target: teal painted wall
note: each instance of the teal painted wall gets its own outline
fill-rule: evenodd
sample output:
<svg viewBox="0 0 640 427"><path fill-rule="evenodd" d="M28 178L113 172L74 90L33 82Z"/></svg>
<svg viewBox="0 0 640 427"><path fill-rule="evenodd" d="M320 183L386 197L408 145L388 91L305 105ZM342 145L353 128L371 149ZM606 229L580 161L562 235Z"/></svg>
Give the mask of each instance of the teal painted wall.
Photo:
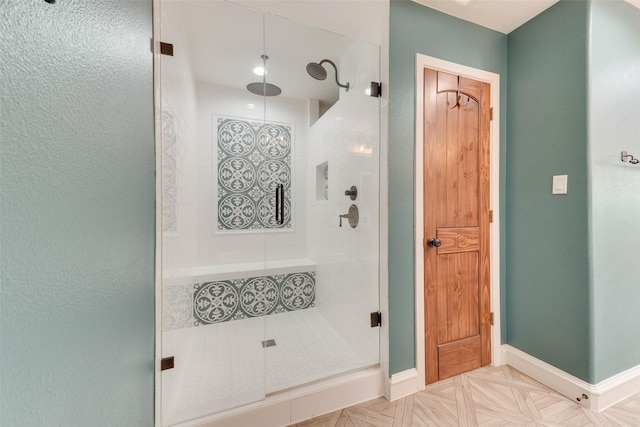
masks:
<svg viewBox="0 0 640 427"><path fill-rule="evenodd" d="M0 243L1 247L0 268L1 292L0 311L0 426L153 426L154 372L154 168L152 57L149 44L152 36L152 1L113 0L105 2L59 1L53 6L41 0L3 2L0 6L1 109L0 122Z"/></svg>
<svg viewBox="0 0 640 427"><path fill-rule="evenodd" d="M561 1L508 35L507 135L506 172L506 250L507 254L506 297L507 342L517 348L586 381L592 380L589 363L590 339L590 312L587 159L587 39L588 3L584 1ZM568 174L568 195L551 195L552 176Z"/></svg>
<svg viewBox="0 0 640 427"><path fill-rule="evenodd" d="M593 380L598 382L640 364L640 318L638 307L640 296L638 262L640 258L640 165L634 166L620 162L620 152L625 150L640 158L640 46L640 10L621 0L591 1L591 40L589 74L589 126L591 190L591 230L594 340L593 347L594 371Z"/></svg>
<svg viewBox="0 0 640 427"><path fill-rule="evenodd" d="M389 308L390 370L391 374L415 367L414 226L415 100L415 54L419 53L500 74L501 78L501 159L505 159L505 131L507 51L507 36L406 0L394 1L390 5L390 50L389 117ZM504 194L504 162L501 166L501 190ZM504 201L499 208L504 212Z"/></svg>

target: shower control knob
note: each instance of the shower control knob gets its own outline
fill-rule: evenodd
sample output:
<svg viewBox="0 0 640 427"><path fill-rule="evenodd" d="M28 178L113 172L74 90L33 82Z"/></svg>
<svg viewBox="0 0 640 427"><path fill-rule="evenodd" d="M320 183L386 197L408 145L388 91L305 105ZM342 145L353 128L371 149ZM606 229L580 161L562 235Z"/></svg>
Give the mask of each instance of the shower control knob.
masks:
<svg viewBox="0 0 640 427"><path fill-rule="evenodd" d="M358 224L359 220L359 212L357 206L354 204L352 204L349 209L348 213L339 215L340 220L339 222L339 226L342 227L342 219L344 218L348 219L350 227L352 228L356 228Z"/></svg>
<svg viewBox="0 0 640 427"><path fill-rule="evenodd" d="M432 238L429 238L427 242L429 247L435 247L437 248L441 246L441 241L440 239L431 237Z"/></svg>
<svg viewBox="0 0 640 427"><path fill-rule="evenodd" d="M350 189L346 190L345 191L345 196L349 196L351 200L355 200L357 197L357 189L355 186L351 186Z"/></svg>

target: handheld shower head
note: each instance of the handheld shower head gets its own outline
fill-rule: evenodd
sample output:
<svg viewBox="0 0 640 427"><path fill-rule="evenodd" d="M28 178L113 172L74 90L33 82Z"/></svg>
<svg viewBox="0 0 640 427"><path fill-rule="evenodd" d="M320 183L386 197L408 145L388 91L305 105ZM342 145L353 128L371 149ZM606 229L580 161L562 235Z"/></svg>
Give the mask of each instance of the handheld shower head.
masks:
<svg viewBox="0 0 640 427"><path fill-rule="evenodd" d="M306 69L309 75L315 79L320 80L325 80L327 76L326 69L321 65L326 62L330 64L334 67L336 84L340 87L345 88L347 92L349 89L349 83L343 84L340 83L338 77L338 72L336 64L332 61L328 59L322 59L319 63L311 62L307 64Z"/></svg>

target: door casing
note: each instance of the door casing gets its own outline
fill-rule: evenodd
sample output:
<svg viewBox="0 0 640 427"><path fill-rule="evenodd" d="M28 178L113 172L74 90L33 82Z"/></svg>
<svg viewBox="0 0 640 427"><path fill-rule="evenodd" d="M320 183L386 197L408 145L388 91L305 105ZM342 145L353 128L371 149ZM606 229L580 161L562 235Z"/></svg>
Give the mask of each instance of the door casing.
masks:
<svg viewBox="0 0 640 427"><path fill-rule="evenodd" d="M500 222L499 201L500 127L499 122L500 78L498 74L473 68L421 54L416 54L416 81L415 184L415 246L414 250L415 260L416 332L416 364L418 388L423 390L425 383L424 273L423 241L424 217L423 147L422 142L423 134L424 92L424 68L429 68L463 76L489 83L491 87L491 106L493 110L493 118L490 125L490 202L493 213L493 221L490 226L491 311L495 314L491 334L492 365L497 366L502 364L501 350L500 299Z"/></svg>

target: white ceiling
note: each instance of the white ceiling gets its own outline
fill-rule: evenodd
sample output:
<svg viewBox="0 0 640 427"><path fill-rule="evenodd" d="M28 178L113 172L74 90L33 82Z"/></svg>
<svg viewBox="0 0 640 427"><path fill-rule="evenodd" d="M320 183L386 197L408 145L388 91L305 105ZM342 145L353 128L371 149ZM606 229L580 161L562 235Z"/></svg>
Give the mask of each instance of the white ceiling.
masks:
<svg viewBox="0 0 640 427"><path fill-rule="evenodd" d="M282 88L282 96L300 99L315 98L331 103L338 95L331 68L327 69L329 75L326 81L315 81L305 71L306 64L328 58L337 62L347 44L344 36L367 39L367 28L385 19L387 3L381 0L261 0L207 1L169 0L164 3L181 9L174 19L181 15L196 80L242 89L250 82L260 82L262 78L252 74L252 69L261 63L260 55L265 51L269 57L267 81ZM412 0L456 17L505 33L508 33L555 3L558 0ZM162 12L171 17L173 9ZM320 26L329 30L319 30L313 26ZM377 44L381 41L370 40Z"/></svg>
<svg viewBox="0 0 640 427"><path fill-rule="evenodd" d="M636 7L640 9L640 0L624 0Z"/></svg>
<svg viewBox="0 0 640 427"><path fill-rule="evenodd" d="M557 2L559 0L412 0L418 3L470 22L507 34L531 19Z"/></svg>
<svg viewBox="0 0 640 427"><path fill-rule="evenodd" d="M268 55L266 81L281 88L283 97L299 99L315 98L331 103L339 98L332 68L327 68L328 76L324 81L316 81L308 75L305 68L309 62L318 62L326 57L337 62L348 44L344 42L345 37L331 32L321 30L270 14L264 14L251 7L224 1L181 1L172 3L180 8L186 32L189 54L196 80L244 90L249 82L262 82L262 77L253 74L253 68L262 64L261 56L264 52Z"/></svg>

